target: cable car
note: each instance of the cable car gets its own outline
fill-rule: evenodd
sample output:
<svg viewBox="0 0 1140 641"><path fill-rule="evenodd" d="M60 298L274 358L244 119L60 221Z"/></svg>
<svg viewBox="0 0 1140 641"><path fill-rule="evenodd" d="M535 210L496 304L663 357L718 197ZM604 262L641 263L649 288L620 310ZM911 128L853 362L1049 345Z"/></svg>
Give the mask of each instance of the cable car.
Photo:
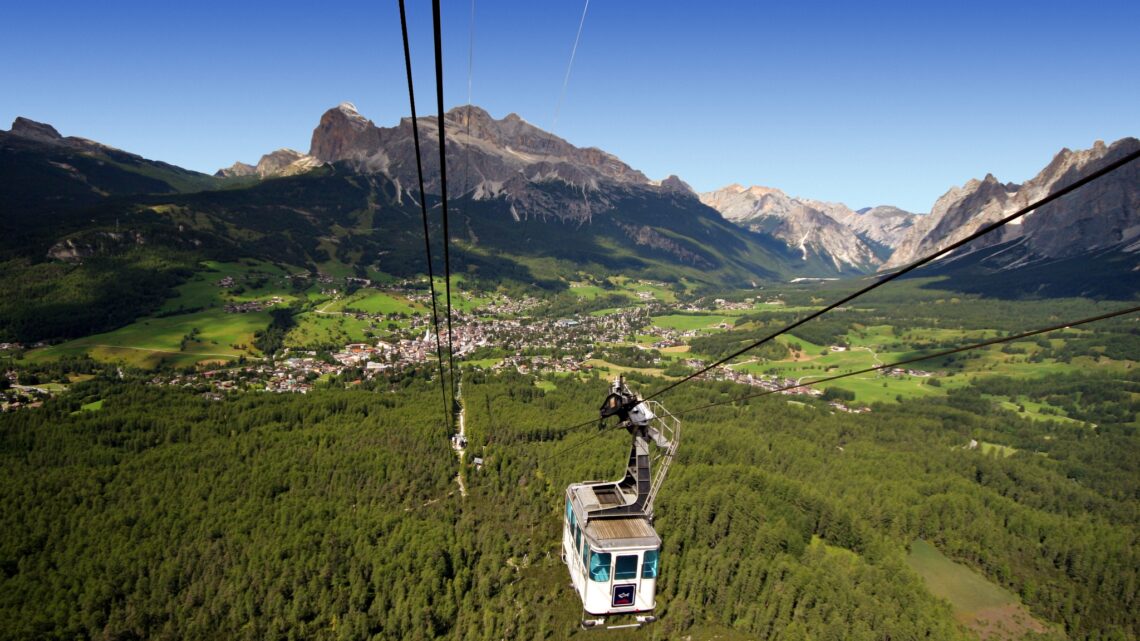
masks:
<svg viewBox="0 0 1140 641"><path fill-rule="evenodd" d="M634 627L657 620L653 615L661 540L653 526L653 503L677 449L681 422L658 403L644 400L632 393L619 376L600 410L600 422L616 415L619 427L630 431L632 442L625 476L619 481L589 481L570 485L566 491L562 557L568 568L573 586L581 600L584 613L581 625L585 628L604 626L611 628ZM607 626L607 617L626 615L632 622Z"/></svg>

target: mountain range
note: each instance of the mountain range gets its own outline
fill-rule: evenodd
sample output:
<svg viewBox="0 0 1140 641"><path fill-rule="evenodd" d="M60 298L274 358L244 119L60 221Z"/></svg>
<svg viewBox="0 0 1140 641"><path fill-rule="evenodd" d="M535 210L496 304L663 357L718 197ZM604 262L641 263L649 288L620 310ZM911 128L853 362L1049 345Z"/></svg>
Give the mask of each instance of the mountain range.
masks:
<svg viewBox="0 0 1140 641"><path fill-rule="evenodd" d="M346 102L322 114L307 153L282 148L264 156L255 164L236 163L211 177L81 138L63 136L49 125L18 117L9 132L0 131L0 243L0 335L63 337L116 326L151 310L204 259L258 258L316 272L335 262L365 276L407 277L426 271L415 157L410 118L388 128L375 125ZM923 216L884 206L855 211L841 204L788 196L775 188L732 186L699 195L676 175L654 181L614 156L596 148L580 148L511 114L497 120L478 107L459 107L445 114L452 268L470 278L560 290L577 278L618 275L686 282L705 288L752 287L766 280L863 274L903 265L1064 184L1140 147L1132 138L1078 152L1063 150L1038 176L1022 185L1001 183L991 176L951 189ZM1027 217L1022 224L955 253L934 269L961 289L977 291L993 272L1004 274L993 294L1130 296L1140 289L1138 281L1140 169L1133 164ZM441 237L437 118L419 119L427 205L435 242Z"/></svg>
<svg viewBox="0 0 1140 641"><path fill-rule="evenodd" d="M778 240L801 263L788 265L792 271L822 275L875 272L903 266L1140 147L1138 140L1129 137L1107 146L1098 140L1090 150L1062 150L1037 176L1022 185L998 182L992 175L950 189L922 216L887 205L854 210L843 204L790 196L772 187L733 185L697 195L700 201L743 229ZM498 121L478 107L460 107L447 113L449 189L453 196L506 203L515 222L530 218L590 223L595 215L613 210L613 193L669 192L684 196L694 191L676 175L655 182L617 158L598 149L580 149L512 114ZM1135 255L1140 225L1137 203L1140 198L1140 169L1133 165L1026 218L1023 222L958 252L956 258L1019 239L1018 247L1000 260L989 258L985 264L1000 272L1088 253ZM350 102L325 112L313 134L309 154L283 149L266 156L246 173L285 175L325 162L348 162L359 172L382 172L406 187L416 180L410 118L393 128L382 128L360 115ZM437 118L421 118L426 190L439 194ZM548 191L553 184L572 190L572 198L554 198ZM233 175L233 167L218 174Z"/></svg>

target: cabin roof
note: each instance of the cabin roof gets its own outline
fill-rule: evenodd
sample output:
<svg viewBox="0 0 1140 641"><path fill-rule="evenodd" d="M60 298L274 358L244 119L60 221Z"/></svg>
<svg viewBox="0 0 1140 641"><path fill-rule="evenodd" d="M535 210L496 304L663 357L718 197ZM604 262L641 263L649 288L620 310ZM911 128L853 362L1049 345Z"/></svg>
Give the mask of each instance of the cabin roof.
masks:
<svg viewBox="0 0 1140 641"><path fill-rule="evenodd" d="M588 513L599 509L624 505L632 502L636 497L626 497L619 488L617 483L607 482L594 482L570 485L568 492L580 520L584 520Z"/></svg>
<svg viewBox="0 0 1140 641"><path fill-rule="evenodd" d="M612 518L592 519L586 526L584 531L592 546L598 549L616 549L636 547L655 548L660 546L661 539L645 517L629 517L627 518Z"/></svg>

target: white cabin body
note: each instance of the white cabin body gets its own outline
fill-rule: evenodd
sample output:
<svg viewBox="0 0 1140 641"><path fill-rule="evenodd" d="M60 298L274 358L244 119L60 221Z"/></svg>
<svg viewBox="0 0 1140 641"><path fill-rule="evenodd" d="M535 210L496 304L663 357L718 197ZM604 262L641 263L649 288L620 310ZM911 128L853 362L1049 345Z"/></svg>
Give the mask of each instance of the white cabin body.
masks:
<svg viewBox="0 0 1140 641"><path fill-rule="evenodd" d="M598 616L646 613L654 609L661 540L645 515L588 518L588 512L607 505L614 483L575 483L568 487L564 518L563 557L586 612Z"/></svg>

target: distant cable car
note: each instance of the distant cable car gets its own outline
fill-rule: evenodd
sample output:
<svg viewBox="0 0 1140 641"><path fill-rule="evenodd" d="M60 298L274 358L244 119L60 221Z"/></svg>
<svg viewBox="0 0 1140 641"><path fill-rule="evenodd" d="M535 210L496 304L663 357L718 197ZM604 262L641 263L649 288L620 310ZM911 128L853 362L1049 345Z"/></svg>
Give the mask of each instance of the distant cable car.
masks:
<svg viewBox="0 0 1140 641"><path fill-rule="evenodd" d="M629 430L633 440L624 479L615 482L593 481L571 484L566 491L562 555L585 612L582 622L584 629L606 625L606 617L630 615L633 622L606 627L635 627L657 620L653 615L661 540L653 526L653 504L678 446L681 422L656 402L646 401L631 392L619 376L600 411L601 421L617 415L618 426ZM651 466L657 468L651 476Z"/></svg>

